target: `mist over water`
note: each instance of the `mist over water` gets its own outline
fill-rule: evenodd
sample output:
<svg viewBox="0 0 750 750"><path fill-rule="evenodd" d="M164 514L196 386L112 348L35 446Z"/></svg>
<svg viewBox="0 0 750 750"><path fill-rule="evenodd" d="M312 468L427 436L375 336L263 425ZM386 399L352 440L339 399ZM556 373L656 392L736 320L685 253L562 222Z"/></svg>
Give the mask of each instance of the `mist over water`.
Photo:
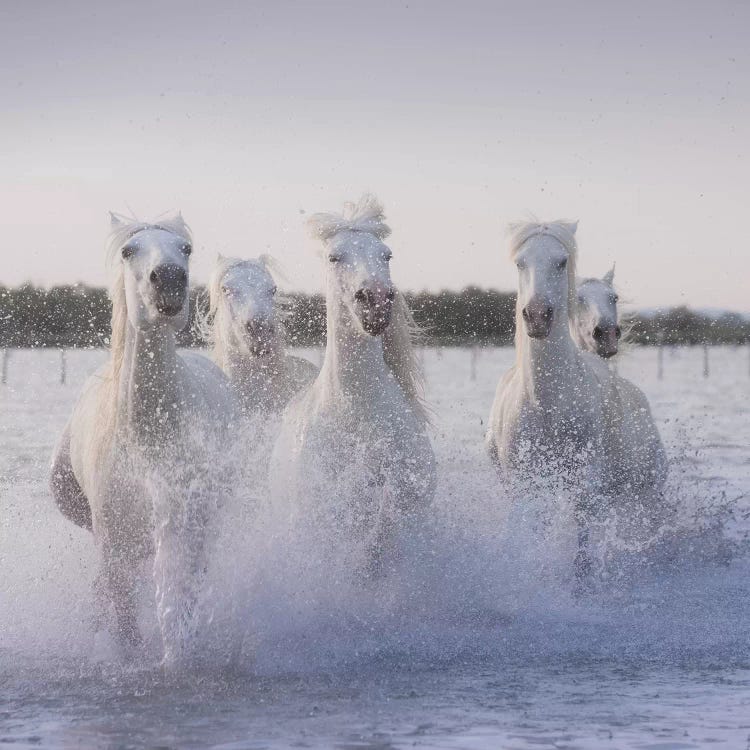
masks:
<svg viewBox="0 0 750 750"><path fill-rule="evenodd" d="M69 353L68 385L57 385L57 352L14 352L1 400L3 413L0 502L0 680L6 687L0 737L25 746L103 737L114 747L153 743L178 746L264 747L298 741L310 746L411 746L480 747L502 739L517 747L597 747L612 734L621 746L654 747L661 737L673 747L699 747L708 736L730 748L745 740L750 691L750 508L748 476L747 350L712 350L712 377L701 378L700 352L680 351L666 357L664 380L656 380L655 350L630 351L618 362L621 372L646 389L672 461L666 499L674 511L647 534L637 534L625 508L602 513L591 536L596 580L589 595L573 596L575 539L570 500L555 489L510 498L499 484L481 441L497 378L512 362L513 350L487 350L479 356L476 381L471 379L468 350L425 351L428 393L435 415L431 433L440 469L434 507L405 528L379 579L365 580L356 564L359 547L333 523L337 498L319 498L315 517L292 513L270 495L264 471L274 428L250 425L234 456L222 456L228 468L200 584L190 642L190 667L167 676L160 670L161 644L154 608L153 576L147 562L141 619L146 641L142 657L123 663L105 629L94 592L97 562L92 536L59 516L47 489L47 460L82 380L104 358L101 352Z"/></svg>

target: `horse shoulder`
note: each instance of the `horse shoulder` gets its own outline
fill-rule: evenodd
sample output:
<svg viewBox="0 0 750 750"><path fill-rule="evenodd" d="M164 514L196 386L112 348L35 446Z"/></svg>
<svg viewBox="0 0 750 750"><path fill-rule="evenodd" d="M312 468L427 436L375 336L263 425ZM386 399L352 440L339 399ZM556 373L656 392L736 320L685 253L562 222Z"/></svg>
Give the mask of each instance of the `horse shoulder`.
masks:
<svg viewBox="0 0 750 750"><path fill-rule="evenodd" d="M629 380L617 375L613 375L613 387L617 394L621 412L620 418L625 439L629 441L631 450L641 455L641 460L646 462L645 469L650 475L654 475L657 481L663 482L666 477L667 469L666 453L647 398L641 389Z"/></svg>
<svg viewBox="0 0 750 750"><path fill-rule="evenodd" d="M185 367L188 389L192 396L199 396L201 402L195 407L207 411L216 418L234 419L238 412L237 398L227 377L214 361L197 352L186 352L180 356Z"/></svg>
<svg viewBox="0 0 750 750"><path fill-rule="evenodd" d="M498 384L488 420L488 441L491 434L495 443L504 431L509 419L519 419L522 405L522 390L517 368L513 367L502 376Z"/></svg>
<svg viewBox="0 0 750 750"><path fill-rule="evenodd" d="M98 468L90 465L95 441L100 441L107 436L101 430L101 421L111 416L114 425L114 418L111 412L115 405L106 402L111 391L106 380L110 376L108 363L100 368L86 380L74 407L66 429L68 436L67 452L74 476L84 493L91 499L93 477Z"/></svg>

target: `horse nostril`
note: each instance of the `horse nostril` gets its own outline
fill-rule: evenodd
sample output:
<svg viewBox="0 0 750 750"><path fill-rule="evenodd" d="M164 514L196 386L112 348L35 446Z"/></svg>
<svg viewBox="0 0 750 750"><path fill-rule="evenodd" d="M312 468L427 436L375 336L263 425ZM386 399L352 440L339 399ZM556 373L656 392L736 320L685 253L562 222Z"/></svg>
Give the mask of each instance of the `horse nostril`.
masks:
<svg viewBox="0 0 750 750"><path fill-rule="evenodd" d="M603 331L600 326L596 326L593 330L593 334L594 338L598 340L602 338L603 336Z"/></svg>
<svg viewBox="0 0 750 750"><path fill-rule="evenodd" d="M187 274L184 268L175 264L166 264L155 267L150 273L149 278L152 284L161 292L165 292L174 293L179 291L183 291L187 283Z"/></svg>
<svg viewBox="0 0 750 750"><path fill-rule="evenodd" d="M370 292L365 289L360 289L355 292L354 297L356 301L363 303L368 302L370 298Z"/></svg>
<svg viewBox="0 0 750 750"><path fill-rule="evenodd" d="M616 326L615 330L616 338L619 339L621 338L621 330L620 326Z"/></svg>

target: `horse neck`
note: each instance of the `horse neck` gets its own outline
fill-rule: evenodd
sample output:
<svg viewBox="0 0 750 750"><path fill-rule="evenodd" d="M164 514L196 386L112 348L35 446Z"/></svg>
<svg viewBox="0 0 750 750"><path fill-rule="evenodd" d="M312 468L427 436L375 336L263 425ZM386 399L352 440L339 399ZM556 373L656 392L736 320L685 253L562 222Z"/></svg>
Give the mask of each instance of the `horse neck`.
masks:
<svg viewBox="0 0 750 750"><path fill-rule="evenodd" d="M557 397L567 382L573 382L573 378L566 378L567 375L573 375L577 367L579 359L578 349L571 335L567 310L564 305L560 310L560 314L554 316L549 335L543 339L535 339L526 335L520 312L517 312L516 320L517 334L516 338L517 364L521 372L527 394L536 402L543 403L550 401L557 402Z"/></svg>
<svg viewBox="0 0 750 750"><path fill-rule="evenodd" d="M346 306L333 294L329 293L327 301L327 345L319 380L323 384L324 398L334 399L341 395L354 402L364 405L371 402L375 394L381 392L380 384L390 375L383 356L383 345L381 337L368 335L362 332Z"/></svg>
<svg viewBox="0 0 750 750"><path fill-rule="evenodd" d="M118 425L127 429L129 434L138 442L148 442L163 435L174 427L179 417L179 406L182 400L175 332L167 325L159 325L147 331L135 330L128 321L118 388Z"/></svg>
<svg viewBox="0 0 750 750"><path fill-rule="evenodd" d="M262 356L255 356L242 350L237 342L233 341L225 345L221 366L229 379L236 387L241 395L245 408L261 408L274 398L276 391L286 374L286 359L283 347L280 342L276 342L270 352Z"/></svg>

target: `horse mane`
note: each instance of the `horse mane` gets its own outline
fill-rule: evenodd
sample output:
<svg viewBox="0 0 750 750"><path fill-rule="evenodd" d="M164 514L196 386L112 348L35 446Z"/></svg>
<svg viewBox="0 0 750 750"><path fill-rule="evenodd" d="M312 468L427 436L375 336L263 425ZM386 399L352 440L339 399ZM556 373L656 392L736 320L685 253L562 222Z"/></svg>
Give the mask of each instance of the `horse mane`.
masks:
<svg viewBox="0 0 750 750"><path fill-rule="evenodd" d="M306 222L309 232L314 238L326 241L341 231L349 231L369 233L382 240L388 237L391 231L385 220L384 210L382 205L374 195L365 192L357 204L349 202L345 203L341 214L327 213L317 213L311 216Z"/></svg>
<svg viewBox="0 0 750 750"><path fill-rule="evenodd" d="M112 305L111 326L111 334L109 343L110 357L100 377L100 406L94 426L94 438L91 442L92 450L96 452L96 462L109 450L116 429L117 403L120 377L124 358L128 321L123 267L117 254L128 239L141 231L152 229L163 229L179 236L188 242L192 241L189 228L180 213L164 215L151 222L147 222L118 214L110 213L112 228L106 243L106 262L108 267L116 266L109 290L109 294Z"/></svg>
<svg viewBox="0 0 750 750"><path fill-rule="evenodd" d="M403 294L397 290L393 305L392 319L382 335L384 361L411 402L417 416L425 424L429 422L429 415L425 397L425 381L424 372L414 345L422 338L422 330L414 320Z"/></svg>
<svg viewBox="0 0 750 750"><path fill-rule="evenodd" d="M577 221L558 220L543 222L534 219L530 221L513 223L509 225L509 247L511 259L514 259L524 244L535 236L550 236L554 238L561 244L568 254L567 272L568 284L567 304L569 325L573 336L575 335L576 307L576 277L577 243L575 235L577 227ZM515 342L517 348L523 340L521 336L522 326L521 308L517 301L516 310L515 331Z"/></svg>
<svg viewBox="0 0 750 750"><path fill-rule="evenodd" d="M221 290L222 281L229 270L242 266L259 266L266 271L275 279L283 276L280 265L276 259L269 255L263 254L256 258L244 259L219 255L209 279L202 305L197 306L194 325L197 332L212 349L213 358L219 367L224 368L226 355L226 342L221 334L224 327L225 306L221 304L223 297ZM284 300L282 296L281 305L277 305L278 318L283 330L285 311L283 306Z"/></svg>

